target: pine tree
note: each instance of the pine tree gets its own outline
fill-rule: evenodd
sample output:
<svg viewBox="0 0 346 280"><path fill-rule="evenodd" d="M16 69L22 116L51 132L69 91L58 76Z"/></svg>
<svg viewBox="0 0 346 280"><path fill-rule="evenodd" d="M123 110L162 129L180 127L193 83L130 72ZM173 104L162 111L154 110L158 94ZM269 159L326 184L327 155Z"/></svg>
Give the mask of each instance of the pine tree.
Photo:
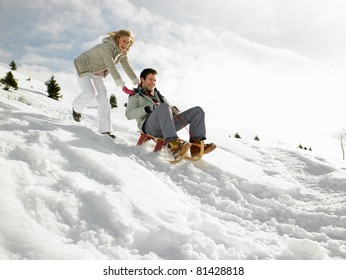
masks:
<svg viewBox="0 0 346 280"><path fill-rule="evenodd" d="M117 100L115 95L113 93L110 97L110 100L111 108L116 108L117 106Z"/></svg>
<svg viewBox="0 0 346 280"><path fill-rule="evenodd" d="M234 136L235 138L240 139L241 139L241 137L237 132Z"/></svg>
<svg viewBox="0 0 346 280"><path fill-rule="evenodd" d="M50 79L51 80L46 81L45 84L47 87L48 97L53 98L51 99L60 100L58 99L62 97L60 94L61 87L58 85L54 77L54 75L52 75Z"/></svg>
<svg viewBox="0 0 346 280"><path fill-rule="evenodd" d="M17 82L14 77L11 71L9 71L4 78L0 79L0 82L6 86L2 89L7 90L9 90L11 86L12 87L16 90L18 90L18 86Z"/></svg>
<svg viewBox="0 0 346 280"><path fill-rule="evenodd" d="M346 138L346 130L343 128L342 128L338 137L339 139L342 151L342 157L344 161L345 159L345 150L344 146L346 142L345 140Z"/></svg>
<svg viewBox="0 0 346 280"><path fill-rule="evenodd" d="M10 69L14 71L17 70L17 67L15 62L13 61L8 65L12 68Z"/></svg>
<svg viewBox="0 0 346 280"><path fill-rule="evenodd" d="M259 137L256 135L254 139L256 141L260 141Z"/></svg>

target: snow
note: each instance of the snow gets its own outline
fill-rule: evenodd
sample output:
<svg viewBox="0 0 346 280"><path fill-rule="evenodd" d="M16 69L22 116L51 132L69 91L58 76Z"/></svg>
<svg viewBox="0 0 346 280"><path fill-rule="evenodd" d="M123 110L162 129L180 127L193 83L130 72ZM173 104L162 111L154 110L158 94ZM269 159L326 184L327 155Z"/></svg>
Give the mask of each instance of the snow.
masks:
<svg viewBox="0 0 346 280"><path fill-rule="evenodd" d="M117 139L97 134L96 113L94 106L86 109L81 123L74 122L71 115L71 103L77 94L62 90L63 99L56 101L47 97L44 81L30 79L19 70L13 73L18 80L19 90L10 92L0 89L0 217L0 259L15 260L115 259L122 260L166 259L191 260L218 260L293 259L297 260L346 259L346 163L329 154L299 149L295 146L268 136L258 142L249 137L238 139L229 136L229 131L209 129L208 140L218 144L217 149L198 162L183 162L173 166L167 162L169 154L164 150L157 154L152 152L153 142L140 147L135 145L139 135L134 121L127 121L124 115L125 94L117 94L119 107L112 111L113 129ZM0 77L10 70L5 67L0 67ZM181 137L186 138L187 131L181 131Z"/></svg>

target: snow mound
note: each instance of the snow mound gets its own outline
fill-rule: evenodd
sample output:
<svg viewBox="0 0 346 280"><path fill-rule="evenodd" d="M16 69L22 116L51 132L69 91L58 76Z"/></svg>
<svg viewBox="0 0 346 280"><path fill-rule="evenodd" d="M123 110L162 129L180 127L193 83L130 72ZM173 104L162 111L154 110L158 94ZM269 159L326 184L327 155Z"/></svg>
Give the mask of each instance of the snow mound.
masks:
<svg viewBox="0 0 346 280"><path fill-rule="evenodd" d="M137 148L138 134L135 123L125 120L123 107L113 108L113 130L117 137L113 140L96 132L96 108L87 108L80 123L74 123L71 114L71 102L75 95L68 92L63 92L64 99L57 101L48 98L42 81L29 79L18 70L13 73L18 80L19 90L10 92L0 89L0 215L0 259L346 259L346 184L345 165L309 151L304 151L274 142L255 142L227 138L222 132L209 134L209 139L218 144L218 148L198 162L187 162L171 165L167 162L168 152L152 153L153 143ZM0 77L10 70L0 66ZM119 94L118 99L125 102L127 97Z"/></svg>

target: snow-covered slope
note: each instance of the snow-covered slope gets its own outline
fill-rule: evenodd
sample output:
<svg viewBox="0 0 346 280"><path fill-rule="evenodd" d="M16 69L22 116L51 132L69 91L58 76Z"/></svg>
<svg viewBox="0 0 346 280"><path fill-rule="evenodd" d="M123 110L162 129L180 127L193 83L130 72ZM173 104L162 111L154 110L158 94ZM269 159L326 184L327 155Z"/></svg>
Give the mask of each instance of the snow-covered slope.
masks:
<svg viewBox="0 0 346 280"><path fill-rule="evenodd" d="M222 131L210 133L208 138L217 144L219 148L196 163L185 162L174 165L167 163L168 152L164 151L158 154L151 153L154 144L148 143L142 147L136 147L138 135L135 123L125 120L123 102L127 101L125 94L118 94L119 107L113 110L113 130L117 137L115 141L96 132L96 108L87 108L81 123L74 123L71 114L71 102L77 94L62 91L64 98L59 102L46 97L44 82L32 80L15 70L20 90L9 92L0 89L0 259L331 259L346 259L346 167L343 162L329 159L325 156L268 140L254 141L250 139L235 140ZM2 67L0 73L1 78L9 70Z"/></svg>

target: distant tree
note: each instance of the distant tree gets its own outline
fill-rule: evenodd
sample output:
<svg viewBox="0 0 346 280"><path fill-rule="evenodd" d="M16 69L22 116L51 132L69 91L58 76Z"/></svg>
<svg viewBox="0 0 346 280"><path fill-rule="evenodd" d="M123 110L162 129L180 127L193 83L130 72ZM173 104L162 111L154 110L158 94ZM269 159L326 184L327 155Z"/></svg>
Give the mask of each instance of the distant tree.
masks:
<svg viewBox="0 0 346 280"><path fill-rule="evenodd" d="M61 87L58 85L54 77L54 75L53 74L49 80L45 82L45 84L47 87L48 97L53 98L51 99L60 100L58 99L62 97L60 94Z"/></svg>
<svg viewBox="0 0 346 280"><path fill-rule="evenodd" d="M234 138L241 139L241 137L237 132L234 136Z"/></svg>
<svg viewBox="0 0 346 280"><path fill-rule="evenodd" d="M117 106L117 99L115 95L113 93L110 97L110 100L111 108L116 108Z"/></svg>
<svg viewBox="0 0 346 280"><path fill-rule="evenodd" d="M342 157L344 161L345 159L345 151L344 146L346 139L346 132L344 128L342 128L339 134L338 139L339 139L342 152Z"/></svg>
<svg viewBox="0 0 346 280"><path fill-rule="evenodd" d="M1 78L0 81L5 87L2 89L7 90L9 90L11 86L12 87L16 90L18 90L18 86L17 82L14 77L11 71L9 71L4 78Z"/></svg>
<svg viewBox="0 0 346 280"><path fill-rule="evenodd" d="M298 147L300 149L312 151L312 148L311 147L307 148L308 147L301 145L303 144L299 144Z"/></svg>
<svg viewBox="0 0 346 280"><path fill-rule="evenodd" d="M13 61L8 65L12 68L10 69L14 71L17 70L17 67L15 62Z"/></svg>
<svg viewBox="0 0 346 280"><path fill-rule="evenodd" d="M260 141L259 137L256 135L254 139L256 141Z"/></svg>

